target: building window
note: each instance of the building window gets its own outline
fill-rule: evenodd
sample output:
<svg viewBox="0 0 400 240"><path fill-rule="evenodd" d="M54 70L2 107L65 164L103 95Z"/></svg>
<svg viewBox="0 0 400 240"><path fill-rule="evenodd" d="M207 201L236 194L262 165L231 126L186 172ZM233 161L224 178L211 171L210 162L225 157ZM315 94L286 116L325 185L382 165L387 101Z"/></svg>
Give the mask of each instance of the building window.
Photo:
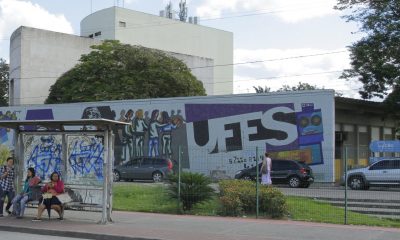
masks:
<svg viewBox="0 0 400 240"><path fill-rule="evenodd" d="M87 37L92 38L93 38L93 34L91 34Z"/></svg>
<svg viewBox="0 0 400 240"><path fill-rule="evenodd" d="M97 32L93 35L96 37L101 35L101 31Z"/></svg>
<svg viewBox="0 0 400 240"><path fill-rule="evenodd" d="M119 27L126 27L126 22L120 21L119 22Z"/></svg>

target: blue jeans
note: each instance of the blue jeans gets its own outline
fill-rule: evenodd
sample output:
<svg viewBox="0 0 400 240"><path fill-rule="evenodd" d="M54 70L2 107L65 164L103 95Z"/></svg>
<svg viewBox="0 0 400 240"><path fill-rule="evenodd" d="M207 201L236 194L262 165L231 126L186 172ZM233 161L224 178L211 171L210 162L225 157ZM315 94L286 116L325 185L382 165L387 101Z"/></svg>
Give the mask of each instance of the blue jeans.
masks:
<svg viewBox="0 0 400 240"><path fill-rule="evenodd" d="M0 215L3 215L3 210L5 198L6 197L8 198L8 202L6 208L6 210L9 210L12 204L12 200L14 197L14 191L4 191L0 186Z"/></svg>
<svg viewBox="0 0 400 240"><path fill-rule="evenodd" d="M12 201L13 207L13 211L16 215L17 216L21 216L21 218L24 214L25 208L26 208L26 204L29 200L29 196L25 194L17 194Z"/></svg>

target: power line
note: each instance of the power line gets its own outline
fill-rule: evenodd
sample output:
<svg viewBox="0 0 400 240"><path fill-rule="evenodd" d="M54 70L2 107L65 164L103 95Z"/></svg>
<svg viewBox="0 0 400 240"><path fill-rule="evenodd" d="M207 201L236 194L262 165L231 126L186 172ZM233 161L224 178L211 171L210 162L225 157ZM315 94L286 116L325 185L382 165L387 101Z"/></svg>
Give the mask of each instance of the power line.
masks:
<svg viewBox="0 0 400 240"><path fill-rule="evenodd" d="M347 50L340 50L342 51L337 51L322 53L313 54L303 55L293 56L289 57L272 59L260 60L253 61L243 62L228 64L221 64L209 66L195 67L189 68L192 69L197 69L213 67L217 67L230 66L234 65L234 66L238 65L242 65L260 63L265 62L280 61L292 59L302 58L309 57L320 56L334 54L348 52Z"/></svg>
<svg viewBox="0 0 400 240"><path fill-rule="evenodd" d="M285 12L304 10L308 10L311 8L318 8L316 7L321 6L324 4L318 5L313 4L308 7L305 7L288 9L283 8L282 10L276 10L264 12L259 13L261 12L259 11L264 11L268 9L266 9L244 12L238 12L241 13L245 13L247 14L229 16L221 17L218 16L201 19L202 23L204 21L210 21L227 19L247 17L263 15L271 14L275 14ZM154 27L159 27L178 24L184 23L188 23L186 22L182 22L178 20L174 20L160 17L164 20L168 20L173 21L168 23L160 24L161 19L157 21L154 21L139 25L129 27L119 28L116 30L123 30L134 29ZM102 28L102 30L114 29L116 27L112 26L108 26L110 27ZM98 28L88 28L87 31L94 31L99 30ZM0 40L4 41L9 40L10 37L6 38L0 38ZM153 15L157 17L159 16L155 15Z"/></svg>
<svg viewBox="0 0 400 240"><path fill-rule="evenodd" d="M313 57L327 55L342 53L348 52L346 50L342 50L340 51L336 51L321 53L312 54L304 55L291 56L289 57L272 59L260 60L251 61L245 62L241 62L229 64L208 65L204 66L196 67L189 67L187 68L192 70L195 69L211 68L228 66L232 66L249 64L253 64L265 62L281 61L286 60L304 58L309 57ZM34 77L14 78L17 79L33 79L42 78L48 79L61 77L59 76L45 76L41 77Z"/></svg>
<svg viewBox="0 0 400 240"><path fill-rule="evenodd" d="M338 73L342 71L340 70L337 71L333 71L319 72L300 74L289 75L275 76L271 76L259 78L249 79L234 80L233 83L238 82L242 82L246 81L246 82L250 81L259 80L269 80L282 78L297 77L307 76L316 75L329 74ZM33 97L27 97L19 98L15 97L14 99L29 99L42 98L46 98L49 96L35 96ZM214 85L216 84L229 83L233 81L219 81L221 82L207 83L202 83L205 84L212 84ZM124 91L122 90L120 91L114 91L110 93L123 93ZM63 96L61 95L52 95L56 97L59 96Z"/></svg>

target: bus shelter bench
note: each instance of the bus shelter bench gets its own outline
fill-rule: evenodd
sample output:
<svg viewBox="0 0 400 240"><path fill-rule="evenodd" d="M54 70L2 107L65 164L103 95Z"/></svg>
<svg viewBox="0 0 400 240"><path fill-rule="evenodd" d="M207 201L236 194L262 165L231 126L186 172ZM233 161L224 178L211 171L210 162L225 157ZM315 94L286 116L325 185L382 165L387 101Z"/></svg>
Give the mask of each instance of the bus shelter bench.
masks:
<svg viewBox="0 0 400 240"><path fill-rule="evenodd" d="M97 204L84 203L81 198L77 198L74 193L73 189L69 187L65 187L65 192L68 193L71 198L71 201L62 203L61 207L62 213L62 217L64 213L64 210L72 210L85 211L88 209L92 210L93 209L97 209L95 210L101 211L101 205ZM32 189L32 199L26 204L30 207L38 207L39 203L39 199L42 197L41 186L37 186Z"/></svg>

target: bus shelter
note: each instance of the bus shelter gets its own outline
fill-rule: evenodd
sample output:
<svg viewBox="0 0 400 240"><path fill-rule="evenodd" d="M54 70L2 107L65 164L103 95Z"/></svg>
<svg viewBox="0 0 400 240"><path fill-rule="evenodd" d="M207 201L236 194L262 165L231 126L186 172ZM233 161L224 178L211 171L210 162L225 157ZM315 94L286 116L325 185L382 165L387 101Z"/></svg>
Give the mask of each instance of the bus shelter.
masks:
<svg viewBox="0 0 400 240"><path fill-rule="evenodd" d="M112 221L111 217L112 207L112 194L114 151L114 140L113 129L125 125L131 125L128 123L105 119L81 119L79 120L35 120L13 121L0 121L0 128L8 128L14 130L14 143L15 148L14 152L16 171L16 185L19 189L29 166L35 168L37 174L43 182L49 181L50 174L53 172L58 172L65 184L66 188L72 189L72 197L77 205L81 206L81 209L92 206L101 209L101 218L100 223L105 224Z"/></svg>

